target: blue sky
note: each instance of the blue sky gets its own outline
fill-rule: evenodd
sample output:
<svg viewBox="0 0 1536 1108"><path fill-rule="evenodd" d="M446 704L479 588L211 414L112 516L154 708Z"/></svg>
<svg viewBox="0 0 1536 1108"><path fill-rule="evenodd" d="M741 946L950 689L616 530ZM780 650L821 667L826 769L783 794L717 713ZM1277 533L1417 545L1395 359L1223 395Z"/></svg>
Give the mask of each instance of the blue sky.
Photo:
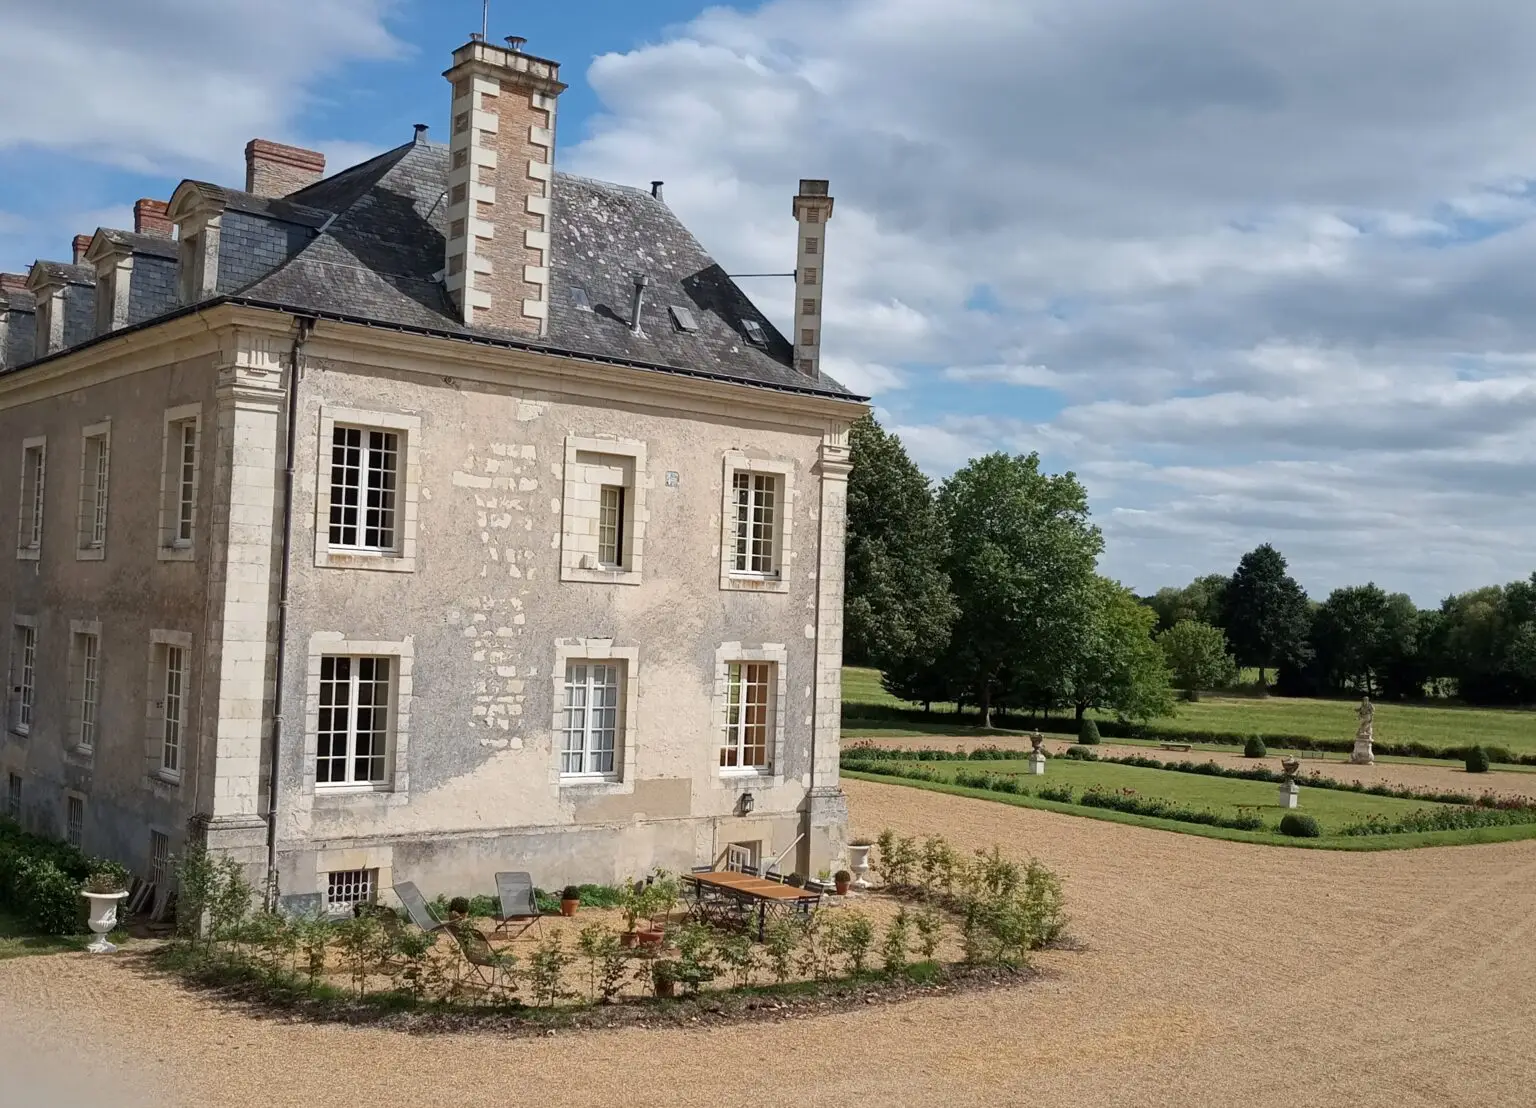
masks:
<svg viewBox="0 0 1536 1108"><path fill-rule="evenodd" d="M1141 591L1224 570L1259 542L1275 542L1311 593L1369 579L1428 604L1453 591L1526 576L1536 567L1536 83L1536 7L1524 1L1284 0L1258 6L1206 0L765 0L707 7L696 0L494 2L491 35L524 34L532 51L564 63L557 162L565 169L637 185L664 178L668 202L730 271L785 270L793 264L789 198L799 177L829 177L838 207L827 233L826 366L861 392L937 479L982 450L1040 451L1050 467L1078 472L1108 539L1103 568ZM67 256L71 235L126 222L135 197L166 197L183 176L240 184L244 141L257 135L324 150L334 170L408 139L416 121L446 130L448 55L480 22L479 0L136 0L0 6L0 269ZM787 324L790 288L767 279L748 288L768 314Z"/></svg>

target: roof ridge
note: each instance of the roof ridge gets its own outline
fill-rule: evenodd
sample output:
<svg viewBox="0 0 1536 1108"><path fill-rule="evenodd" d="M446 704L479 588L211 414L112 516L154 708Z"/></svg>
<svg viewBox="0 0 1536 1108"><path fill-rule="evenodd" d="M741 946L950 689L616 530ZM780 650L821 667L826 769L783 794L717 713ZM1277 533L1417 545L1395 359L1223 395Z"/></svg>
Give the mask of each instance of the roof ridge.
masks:
<svg viewBox="0 0 1536 1108"><path fill-rule="evenodd" d="M328 178L324 178L282 198L302 204L306 201L294 199L323 186L333 186L337 183L354 176L361 176L363 172L378 162L393 155L398 155L396 162L418 144L413 140L381 152L373 157L342 170ZM330 208L322 209L339 216L356 205L369 190L365 189L343 208L334 211Z"/></svg>

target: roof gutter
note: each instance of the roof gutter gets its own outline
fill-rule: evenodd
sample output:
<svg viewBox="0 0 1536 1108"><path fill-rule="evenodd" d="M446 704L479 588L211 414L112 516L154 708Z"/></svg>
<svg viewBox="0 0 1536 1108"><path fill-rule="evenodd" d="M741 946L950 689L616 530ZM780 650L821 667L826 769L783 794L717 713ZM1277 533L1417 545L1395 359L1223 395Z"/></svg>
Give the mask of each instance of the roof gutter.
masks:
<svg viewBox="0 0 1536 1108"><path fill-rule="evenodd" d="M278 890L277 855L280 772L284 716L284 672L287 637L289 585L292 539L292 514L299 387L304 347L315 326L314 317L296 314L286 394L286 441L284 459L283 491L272 720L268 758L267 868L266 895L269 909L275 909Z"/></svg>

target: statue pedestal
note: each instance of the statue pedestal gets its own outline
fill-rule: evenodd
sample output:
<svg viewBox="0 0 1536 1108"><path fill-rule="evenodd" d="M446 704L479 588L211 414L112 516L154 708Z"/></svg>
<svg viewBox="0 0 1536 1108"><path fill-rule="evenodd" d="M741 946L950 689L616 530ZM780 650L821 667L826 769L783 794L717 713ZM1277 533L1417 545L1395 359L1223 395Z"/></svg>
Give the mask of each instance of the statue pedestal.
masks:
<svg viewBox="0 0 1536 1108"><path fill-rule="evenodd" d="M1280 783L1278 797L1278 803L1282 808L1293 809L1298 808L1299 796L1299 785L1293 780Z"/></svg>
<svg viewBox="0 0 1536 1108"><path fill-rule="evenodd" d="M1039 751L1034 751L1029 755L1028 762L1028 773L1031 775L1044 775L1045 771L1046 761L1045 755Z"/></svg>
<svg viewBox="0 0 1536 1108"><path fill-rule="evenodd" d="M1374 765L1373 742L1371 736L1356 736L1354 747L1349 760L1350 765Z"/></svg>

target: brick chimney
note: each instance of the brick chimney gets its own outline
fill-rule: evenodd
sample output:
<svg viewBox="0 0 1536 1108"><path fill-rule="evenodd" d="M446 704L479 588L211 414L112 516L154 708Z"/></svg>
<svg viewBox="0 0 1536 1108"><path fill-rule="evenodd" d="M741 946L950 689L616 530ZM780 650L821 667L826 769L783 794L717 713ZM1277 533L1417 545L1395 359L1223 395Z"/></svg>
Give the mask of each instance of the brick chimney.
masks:
<svg viewBox="0 0 1536 1108"><path fill-rule="evenodd" d="M28 275L6 272L0 272L0 293L4 293L28 290Z"/></svg>
<svg viewBox="0 0 1536 1108"><path fill-rule="evenodd" d="M256 137L245 148L246 170L245 191L261 197L282 197L297 191L321 179L325 171L325 156L319 152L280 144Z"/></svg>
<svg viewBox="0 0 1536 1108"><path fill-rule="evenodd" d="M454 51L452 67L443 74L453 85L445 281L465 324L509 330L536 338L547 329L556 98L567 87L559 81L559 63L522 53L523 39L510 37L505 48L476 39Z"/></svg>
<svg viewBox="0 0 1536 1108"><path fill-rule="evenodd" d="M73 240L73 262L78 265L82 263L92 241L92 235L76 235Z"/></svg>
<svg viewBox="0 0 1536 1108"><path fill-rule="evenodd" d="M828 193L830 183L826 180L802 179L793 202L793 213L798 223L798 243L795 288L794 334L795 366L804 374L814 377L819 373L822 324L822 292L824 281L825 226L832 214L834 201Z"/></svg>
<svg viewBox="0 0 1536 1108"><path fill-rule="evenodd" d="M169 238L173 237L174 226L168 215L169 203L143 197L134 205L134 229L136 233L153 235Z"/></svg>

